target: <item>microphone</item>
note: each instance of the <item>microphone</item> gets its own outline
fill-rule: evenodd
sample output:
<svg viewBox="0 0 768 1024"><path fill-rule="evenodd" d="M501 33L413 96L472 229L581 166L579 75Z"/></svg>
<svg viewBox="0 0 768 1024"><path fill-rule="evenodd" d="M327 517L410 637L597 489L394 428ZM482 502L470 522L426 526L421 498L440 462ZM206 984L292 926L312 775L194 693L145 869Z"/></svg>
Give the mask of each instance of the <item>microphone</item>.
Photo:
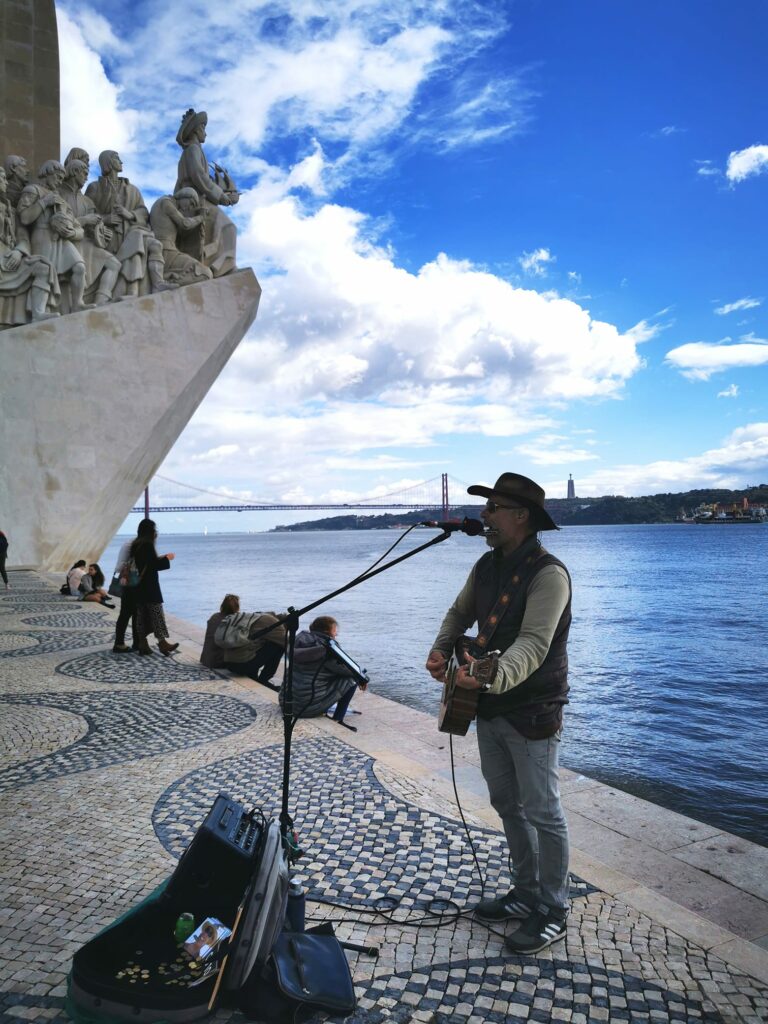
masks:
<svg viewBox="0 0 768 1024"><path fill-rule="evenodd" d="M423 521L418 525L429 527L433 527L441 529L447 533L452 533L458 531L471 536L479 536L484 534L485 530L483 523L479 520L466 517L461 521Z"/></svg>

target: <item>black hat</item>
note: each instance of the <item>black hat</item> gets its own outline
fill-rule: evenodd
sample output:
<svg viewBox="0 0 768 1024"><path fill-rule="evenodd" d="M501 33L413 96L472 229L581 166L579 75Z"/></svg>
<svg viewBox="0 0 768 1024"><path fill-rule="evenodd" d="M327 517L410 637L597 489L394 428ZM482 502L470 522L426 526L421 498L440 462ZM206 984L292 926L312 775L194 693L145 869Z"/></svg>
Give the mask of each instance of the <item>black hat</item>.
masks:
<svg viewBox="0 0 768 1024"><path fill-rule="evenodd" d="M497 502L501 507L512 499L531 511L531 523L536 531L559 529L544 507L545 492L541 487L527 477L513 473L502 473L493 488L482 485L473 485L468 488L468 494L479 495Z"/></svg>

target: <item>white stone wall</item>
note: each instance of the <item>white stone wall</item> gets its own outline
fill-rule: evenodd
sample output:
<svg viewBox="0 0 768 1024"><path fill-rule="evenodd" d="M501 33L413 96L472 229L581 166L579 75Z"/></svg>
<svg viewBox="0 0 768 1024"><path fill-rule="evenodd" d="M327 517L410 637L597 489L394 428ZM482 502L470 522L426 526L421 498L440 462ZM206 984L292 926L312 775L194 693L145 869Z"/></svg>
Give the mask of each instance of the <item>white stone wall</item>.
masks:
<svg viewBox="0 0 768 1024"><path fill-rule="evenodd" d="M0 528L9 536L9 566L35 566L47 570L66 570L77 558L97 558L141 494L256 316L261 289L252 271L242 270L222 278L0 332Z"/></svg>

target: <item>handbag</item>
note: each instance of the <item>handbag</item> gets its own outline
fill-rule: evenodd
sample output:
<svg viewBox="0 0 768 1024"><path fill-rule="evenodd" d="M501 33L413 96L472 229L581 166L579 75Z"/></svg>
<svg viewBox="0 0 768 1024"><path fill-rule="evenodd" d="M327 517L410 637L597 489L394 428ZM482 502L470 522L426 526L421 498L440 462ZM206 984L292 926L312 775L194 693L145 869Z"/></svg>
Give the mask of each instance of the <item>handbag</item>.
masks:
<svg viewBox="0 0 768 1024"><path fill-rule="evenodd" d="M138 586L145 573L146 566L140 573L135 561L132 557L128 562L123 565L120 571L120 577L123 587L134 588Z"/></svg>
<svg viewBox="0 0 768 1024"><path fill-rule="evenodd" d="M108 588L108 593L112 596L119 598L122 598L124 586L121 582L121 575L120 571L116 571L113 575Z"/></svg>
<svg viewBox="0 0 768 1024"><path fill-rule="evenodd" d="M333 932L333 925L327 923L305 932L281 932L263 969L255 977L251 976L241 991L239 1006L247 1018L275 1024L297 1024L320 1011L336 1016L346 1016L356 1008L356 999L350 971L344 950Z"/></svg>

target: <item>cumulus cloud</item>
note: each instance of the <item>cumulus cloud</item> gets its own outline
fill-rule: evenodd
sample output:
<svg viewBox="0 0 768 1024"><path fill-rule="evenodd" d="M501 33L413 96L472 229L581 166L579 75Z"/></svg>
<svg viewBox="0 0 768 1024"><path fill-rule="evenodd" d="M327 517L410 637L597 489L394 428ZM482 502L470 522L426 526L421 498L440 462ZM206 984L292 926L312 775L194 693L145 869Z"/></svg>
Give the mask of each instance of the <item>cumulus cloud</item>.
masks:
<svg viewBox="0 0 768 1024"><path fill-rule="evenodd" d="M449 0L426 6L415 0L328 0L321 13L301 0L286 0L280 10L239 0L223 6L187 5L180 32L179 7L149 0L133 13L115 4L111 23L75 0L62 0L59 10L70 77L85 100L70 113L71 144L134 151L127 172L149 198L172 187L179 152L173 139L180 114L190 105L209 109L208 156L231 165L244 195L232 214L239 226L238 254L241 265L254 265L264 288L259 318L170 455L164 472L205 481L220 479L240 493L292 495L298 484L315 497L350 489L336 478L365 462L371 470L370 490L389 486L390 473L433 462L434 450L458 437L524 438L553 428L551 410L576 400L621 397L625 384L643 365L636 347L659 329L643 321L627 332L595 318L575 300L512 285L488 270L438 252L416 269L405 269L375 223L357 209L332 201L338 184L375 169L378 153L413 137L445 146L473 145L518 129L523 122L521 79L470 75L452 91L447 82L504 27L498 5ZM534 278L541 278L556 259L547 248L524 254L522 266ZM456 103L455 134L446 133L449 98ZM586 452L584 445L566 444L562 450ZM426 82L443 86L424 95Z"/></svg>
<svg viewBox="0 0 768 1024"><path fill-rule="evenodd" d="M729 156L726 171L726 176L731 183L738 183L749 177L765 172L768 168L768 145L759 144L750 146L740 151L732 151Z"/></svg>
<svg viewBox="0 0 768 1024"><path fill-rule="evenodd" d="M594 451L581 447L576 447L572 444L567 436L546 433L537 436L535 442L518 444L511 451L499 453L520 456L528 459L536 465L549 466L557 465L566 466L575 463L598 460L599 456ZM595 444L593 440L587 444Z"/></svg>
<svg viewBox="0 0 768 1024"><path fill-rule="evenodd" d="M548 248L541 247L531 252L524 252L522 257L519 258L520 265L525 273L534 276L546 276L548 265L556 261L556 257L552 256Z"/></svg>
<svg viewBox="0 0 768 1024"><path fill-rule="evenodd" d="M629 496L681 491L704 487L737 489L765 481L768 464L768 423L756 422L736 429L724 438L720 446L681 460L660 460L645 464L625 464L599 470L578 479L578 491L580 495L598 496L606 494L618 494ZM544 486L547 490L562 487L562 481L554 480Z"/></svg>
<svg viewBox="0 0 768 1024"><path fill-rule="evenodd" d="M112 47L114 37L108 24L104 19L86 10L81 19L75 20L59 5L57 12L59 39L61 94L61 127L62 157L74 146L85 148L93 159L105 148L115 149L125 154L135 151L141 119L139 113L125 104L121 89L110 80L95 46ZM119 53L126 51L118 45L114 48Z"/></svg>
<svg viewBox="0 0 768 1024"><path fill-rule="evenodd" d="M734 383L722 391L718 392L717 397L720 398L733 398L738 397L739 393L739 387Z"/></svg>
<svg viewBox="0 0 768 1024"><path fill-rule="evenodd" d="M728 304L715 308L714 312L718 315L726 315L733 312L757 307L761 305L762 299L755 299L747 297Z"/></svg>
<svg viewBox="0 0 768 1024"><path fill-rule="evenodd" d="M768 340L746 336L745 340L733 343L728 339L721 343L697 342L688 343L669 351L666 356L666 361L691 380L708 380L713 374L736 368L763 366L768 363Z"/></svg>

